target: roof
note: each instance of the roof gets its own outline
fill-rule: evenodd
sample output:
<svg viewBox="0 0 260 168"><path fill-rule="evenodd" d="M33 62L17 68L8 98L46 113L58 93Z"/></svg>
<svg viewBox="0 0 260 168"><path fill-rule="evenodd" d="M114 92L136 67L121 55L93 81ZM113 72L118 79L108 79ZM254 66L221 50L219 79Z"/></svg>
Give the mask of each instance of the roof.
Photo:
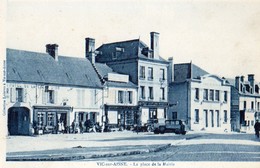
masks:
<svg viewBox="0 0 260 168"><path fill-rule="evenodd" d="M102 77L106 79L108 77L108 73L112 73L119 74L119 73L114 72L109 66L103 63L95 63L95 65L97 69L98 72L101 76ZM109 88L109 86L113 87L116 87L135 88L138 86L136 85L130 81L127 83L121 82L107 81L106 83Z"/></svg>
<svg viewBox="0 0 260 168"><path fill-rule="evenodd" d="M209 73L199 67L198 66L191 63L183 63L181 64L174 64L174 81L178 82L182 82L188 79L200 79L200 77L205 75Z"/></svg>
<svg viewBox="0 0 260 168"><path fill-rule="evenodd" d="M100 80L91 63L86 58L82 58L59 56L56 62L49 54L27 51L11 49L7 49L7 81L18 82L40 83L44 83L62 85L72 85L86 87L102 87Z"/></svg>
<svg viewBox="0 0 260 168"><path fill-rule="evenodd" d="M124 50L118 55L116 60L127 60L137 58L149 61L155 62L168 63L168 61L167 61L161 57L159 57L159 60L156 60L148 57L142 54L142 52L141 52L143 48L148 48L148 46L143 42L139 39L134 39L132 40L123 41L117 42L109 43L101 45L100 47L95 50L100 51L101 51L101 54L98 54L96 58L97 61L100 62L106 62L108 61L108 57L112 57L112 53L113 55L115 53L117 48L119 49L121 48ZM109 61L115 61L110 59Z"/></svg>

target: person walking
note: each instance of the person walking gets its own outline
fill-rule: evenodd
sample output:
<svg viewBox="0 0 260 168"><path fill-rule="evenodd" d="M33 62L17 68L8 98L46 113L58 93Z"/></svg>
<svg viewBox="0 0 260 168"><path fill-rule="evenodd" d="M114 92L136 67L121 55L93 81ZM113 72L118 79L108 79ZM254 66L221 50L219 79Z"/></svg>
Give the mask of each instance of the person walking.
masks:
<svg viewBox="0 0 260 168"><path fill-rule="evenodd" d="M260 124L258 119L257 118L255 125L254 124L255 134L256 136L259 140L259 138Z"/></svg>

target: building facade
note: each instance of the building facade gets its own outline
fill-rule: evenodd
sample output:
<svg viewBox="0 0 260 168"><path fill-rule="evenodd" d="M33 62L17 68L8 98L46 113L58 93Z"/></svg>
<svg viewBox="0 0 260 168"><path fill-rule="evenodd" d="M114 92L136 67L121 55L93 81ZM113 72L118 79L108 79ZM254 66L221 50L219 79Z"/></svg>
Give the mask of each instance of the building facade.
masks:
<svg viewBox="0 0 260 168"><path fill-rule="evenodd" d="M192 64L191 62L187 64L174 64L174 82L171 83L169 87L169 103L170 105L168 117L170 119L180 119L185 121L188 126L190 130L198 131L202 130L215 131L230 131L230 101L231 103L230 94L231 92L229 84L223 79L217 76L208 74L207 72Z"/></svg>
<svg viewBox="0 0 260 168"><path fill-rule="evenodd" d="M165 60L159 56L159 33L151 32L151 46L149 47L139 39L132 40L112 43L104 44L97 49L98 53L96 57L96 61L102 63L106 63L110 67L116 72L129 75L130 81L138 86L138 100L139 112L141 119L140 124L144 125L151 120L159 118L166 118L167 111L168 105L168 72L169 62Z"/></svg>
<svg viewBox="0 0 260 168"><path fill-rule="evenodd" d="M79 125L80 122L90 120L96 123L100 123L102 116L102 100L99 98L103 96L97 94L98 92L102 92L103 88L99 78L91 64L86 58L77 58L58 56L58 45L46 45L47 53L41 53L18 50L11 49L7 49L7 71L6 96L6 106L8 117L8 130L10 135L27 135L35 133L56 133L60 124L62 123L64 133L70 131L73 121L75 126Z"/></svg>
<svg viewBox="0 0 260 168"><path fill-rule="evenodd" d="M249 74L248 76L248 80L245 80L244 76L236 76L235 81L233 80L229 80L232 85L231 92L232 92L231 97L232 100L231 105L231 126L233 131L250 132L254 132L254 125L256 120L260 118L260 98L259 83L256 82L254 78L254 74Z"/></svg>

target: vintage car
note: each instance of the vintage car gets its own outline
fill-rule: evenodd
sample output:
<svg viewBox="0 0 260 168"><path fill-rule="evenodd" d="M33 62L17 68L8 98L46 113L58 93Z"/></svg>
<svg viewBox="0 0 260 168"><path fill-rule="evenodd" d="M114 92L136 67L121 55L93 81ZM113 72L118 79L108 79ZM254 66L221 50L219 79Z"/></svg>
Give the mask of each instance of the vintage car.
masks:
<svg viewBox="0 0 260 168"><path fill-rule="evenodd" d="M154 133L157 134L161 133L162 134L168 132L173 132L177 134L180 134L185 135L187 131L187 126L186 128L185 122L184 122L181 120L170 120L162 119L158 119L156 123L154 123Z"/></svg>

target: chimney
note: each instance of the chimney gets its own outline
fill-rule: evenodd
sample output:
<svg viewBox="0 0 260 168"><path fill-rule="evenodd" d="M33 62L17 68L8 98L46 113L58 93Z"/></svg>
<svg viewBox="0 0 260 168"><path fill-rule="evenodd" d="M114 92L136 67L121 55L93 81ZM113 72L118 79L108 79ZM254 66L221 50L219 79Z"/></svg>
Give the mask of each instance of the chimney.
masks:
<svg viewBox="0 0 260 168"><path fill-rule="evenodd" d="M46 47L46 52L50 55L56 60L54 61L58 61L58 45L56 44L47 44Z"/></svg>
<svg viewBox="0 0 260 168"><path fill-rule="evenodd" d="M95 39L91 38L85 38L85 55L88 60L89 58L89 61L93 64L95 64L95 55L96 57L95 52Z"/></svg>
<svg viewBox="0 0 260 168"><path fill-rule="evenodd" d="M155 32L151 32L150 34L151 40L151 48L153 51L153 58L155 59L159 59L159 33Z"/></svg>
<svg viewBox="0 0 260 168"><path fill-rule="evenodd" d="M255 92L255 85L254 74L248 74L248 80L252 88L252 92L250 93L254 94Z"/></svg>
<svg viewBox="0 0 260 168"><path fill-rule="evenodd" d="M168 81L169 83L174 82L174 68L173 57L169 57L168 60L169 64L168 71Z"/></svg>
<svg viewBox="0 0 260 168"><path fill-rule="evenodd" d="M238 76L236 76L235 81L235 88L239 90L240 93L240 77Z"/></svg>
<svg viewBox="0 0 260 168"><path fill-rule="evenodd" d="M241 82L244 82L244 76L241 76Z"/></svg>

